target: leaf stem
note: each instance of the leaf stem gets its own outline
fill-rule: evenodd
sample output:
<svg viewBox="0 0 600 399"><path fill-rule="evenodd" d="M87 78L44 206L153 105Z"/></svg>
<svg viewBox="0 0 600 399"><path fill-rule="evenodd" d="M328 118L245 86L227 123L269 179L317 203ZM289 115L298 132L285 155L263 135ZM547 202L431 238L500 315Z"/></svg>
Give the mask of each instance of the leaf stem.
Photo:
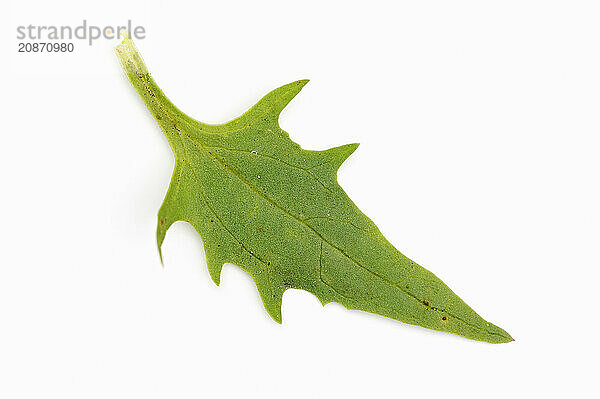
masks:
<svg viewBox="0 0 600 399"><path fill-rule="evenodd" d="M165 133L165 134L173 128L177 129L177 124L182 121L186 121L191 119L181 111L167 98L151 76L140 54L128 34L124 32L122 43L115 48L117 56L129 80Z"/></svg>

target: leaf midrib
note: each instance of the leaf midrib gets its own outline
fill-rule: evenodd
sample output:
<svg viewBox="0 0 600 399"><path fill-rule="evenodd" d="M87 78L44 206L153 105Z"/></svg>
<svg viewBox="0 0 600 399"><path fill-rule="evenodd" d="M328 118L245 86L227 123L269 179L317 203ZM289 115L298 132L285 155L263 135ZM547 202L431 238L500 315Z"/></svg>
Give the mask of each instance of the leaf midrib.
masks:
<svg viewBox="0 0 600 399"><path fill-rule="evenodd" d="M185 132L179 130L182 147L184 144L180 134L185 135L195 146L199 146L208 156L218 162L227 171L232 174L237 178L255 193L296 221L311 230L321 241L326 243L339 252L352 262L369 273L385 282L416 301L421 305L429 309L429 306L425 305L422 300L409 292L405 291L399 284L392 281L367 268L353 258L340 248L330 242L311 226L303 220L298 218L256 188L234 168L225 164L200 142L196 140ZM478 326L463 319L444 309L438 309L441 311L469 326L476 329L492 335L503 336L502 334L490 331ZM321 276L319 276L322 282L327 285L327 283L322 280ZM188 161L193 170L193 165ZM195 173L196 179L199 179ZM211 211L214 212L211 207Z"/></svg>

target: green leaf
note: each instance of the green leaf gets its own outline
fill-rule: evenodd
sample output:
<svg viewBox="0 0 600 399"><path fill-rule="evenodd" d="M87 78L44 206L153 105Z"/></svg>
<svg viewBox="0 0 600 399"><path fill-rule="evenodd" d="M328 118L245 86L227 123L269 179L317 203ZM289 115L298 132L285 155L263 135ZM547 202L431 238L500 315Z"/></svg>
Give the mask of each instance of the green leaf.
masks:
<svg viewBox="0 0 600 399"><path fill-rule="evenodd" d="M281 322L282 295L289 288L303 289L314 294L322 303L337 302L348 308L375 313L407 323L463 336L471 339L495 343L512 341L510 335L500 328L484 320L434 275L399 252L385 239L373 222L360 211L337 183L336 175L339 167L357 148L359 144L349 144L323 151L302 150L278 125L279 114L308 81L300 80L273 90L242 116L222 125L203 124L185 115L169 101L155 83L130 39L126 37L116 51L126 74L167 137L176 159L171 183L158 215L157 237L159 252L167 230L177 220L192 224L203 239L210 276L218 284L223 263L233 263L252 275L266 309L275 321Z"/></svg>

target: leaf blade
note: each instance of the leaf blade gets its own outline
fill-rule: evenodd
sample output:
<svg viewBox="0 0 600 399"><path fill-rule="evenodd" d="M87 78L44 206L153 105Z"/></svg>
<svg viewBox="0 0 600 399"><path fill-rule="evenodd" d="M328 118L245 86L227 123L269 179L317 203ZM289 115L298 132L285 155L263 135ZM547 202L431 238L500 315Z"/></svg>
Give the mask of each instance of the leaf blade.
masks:
<svg viewBox="0 0 600 399"><path fill-rule="evenodd" d="M401 321L482 341L497 343L511 341L512 337L502 329L484 320L433 274L403 255L388 242L372 221L359 210L337 183L337 169L357 148L359 144L349 144L322 151L307 151L292 141L278 123L280 113L309 80L292 82L272 91L240 117L222 125L208 125L196 121L181 112L165 97L147 71L131 40L126 38L116 51L130 81L156 119L168 139L175 155L176 163L170 187L160 209L157 236L159 251L169 227L176 221L185 221L193 225L203 239L209 272L215 283L219 284L222 265L231 262L249 273L254 279L266 310L280 324L282 295L288 288L299 288L313 293L324 303L335 301L348 308L380 314Z"/></svg>

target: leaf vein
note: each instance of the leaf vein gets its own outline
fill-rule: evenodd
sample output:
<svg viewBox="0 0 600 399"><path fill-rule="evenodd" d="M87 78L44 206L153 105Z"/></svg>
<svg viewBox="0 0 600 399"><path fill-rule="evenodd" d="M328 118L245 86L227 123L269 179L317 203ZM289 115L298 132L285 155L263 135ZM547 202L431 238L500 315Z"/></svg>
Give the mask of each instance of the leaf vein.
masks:
<svg viewBox="0 0 600 399"><path fill-rule="evenodd" d="M275 157L265 154L259 153L254 154L255 155L263 157L277 161L281 163L289 166L303 171L308 174L319 183L322 187L335 196L338 197L338 194L332 190L323 183L321 181L314 173L310 172L310 167L309 169L290 163L284 161ZM253 153L250 151L239 149L233 149L224 147L214 146L203 146L206 148L215 148L233 152L239 152L249 154ZM187 137L193 140L190 136L186 134Z"/></svg>
<svg viewBox="0 0 600 399"><path fill-rule="evenodd" d="M230 166L223 168L236 177L256 194L289 216L305 226L315 234L321 241L326 243L338 251L353 263L369 273L385 282L385 283L397 288L401 292L413 299L424 306L423 301L409 292L404 290L397 282L394 282L375 272L366 267L349 255L343 250L330 242L317 231L304 221L296 217L265 194L256 189L253 185L236 170ZM465 320L443 309L441 311L471 327L491 334L501 336L501 334L489 331ZM202 143L198 142L198 145L213 159L223 166L226 166L220 159L207 150L207 149ZM195 145L194 140L183 132L181 132Z"/></svg>

